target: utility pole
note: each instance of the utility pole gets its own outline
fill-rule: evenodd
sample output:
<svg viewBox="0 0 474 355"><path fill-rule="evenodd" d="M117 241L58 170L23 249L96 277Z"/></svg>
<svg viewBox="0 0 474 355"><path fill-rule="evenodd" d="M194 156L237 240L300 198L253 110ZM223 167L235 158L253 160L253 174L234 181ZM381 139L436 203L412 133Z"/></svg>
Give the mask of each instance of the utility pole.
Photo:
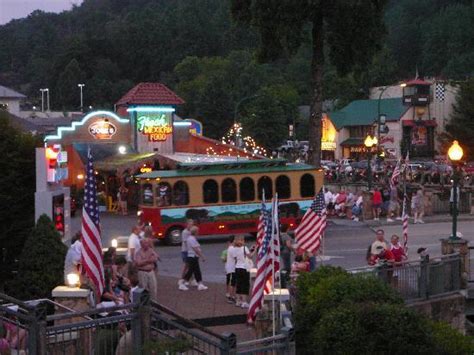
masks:
<svg viewBox="0 0 474 355"><path fill-rule="evenodd" d="M84 112L83 107L83 86L84 88L85 84L78 84L78 86L80 89L80 108L81 112Z"/></svg>
<svg viewBox="0 0 474 355"><path fill-rule="evenodd" d="M44 92L47 90L45 89L41 88L39 89L41 93L41 111L44 112Z"/></svg>

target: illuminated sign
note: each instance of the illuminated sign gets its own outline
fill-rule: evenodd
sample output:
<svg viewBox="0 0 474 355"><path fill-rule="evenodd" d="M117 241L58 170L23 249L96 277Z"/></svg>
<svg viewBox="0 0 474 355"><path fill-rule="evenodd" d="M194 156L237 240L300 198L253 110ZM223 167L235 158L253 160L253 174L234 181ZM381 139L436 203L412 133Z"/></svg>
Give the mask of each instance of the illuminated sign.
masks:
<svg viewBox="0 0 474 355"><path fill-rule="evenodd" d="M324 150L328 150L333 151L331 150L336 150L336 143L334 142L323 142L325 141L321 142L321 149Z"/></svg>
<svg viewBox="0 0 474 355"><path fill-rule="evenodd" d="M112 136L116 134L117 130L116 126L107 120L101 120L95 122L91 124L88 128L89 133L96 139L101 140L107 140L112 138Z"/></svg>
<svg viewBox="0 0 474 355"><path fill-rule="evenodd" d="M168 114L164 113L141 113L139 112L137 116L137 130L148 137L149 142L165 141L168 137L168 135L172 133L173 129L171 123L171 118Z"/></svg>
<svg viewBox="0 0 474 355"><path fill-rule="evenodd" d="M140 173L148 173L152 171L152 168L150 167L141 167L140 169Z"/></svg>
<svg viewBox="0 0 474 355"><path fill-rule="evenodd" d="M46 147L45 151L45 155L47 167L47 182L52 183L57 183L68 178L67 159L67 152L61 150L61 145L56 144L52 146Z"/></svg>
<svg viewBox="0 0 474 355"><path fill-rule="evenodd" d="M324 150L329 150L331 151L336 150L336 144L335 140L336 136L336 130L334 126L330 120L327 116L323 116L322 121L322 128L321 149Z"/></svg>
<svg viewBox="0 0 474 355"><path fill-rule="evenodd" d="M363 146L352 146L349 148L350 152L357 153L366 153L367 151L367 147ZM377 152L377 147L375 146L370 148L370 152L375 153L373 152Z"/></svg>

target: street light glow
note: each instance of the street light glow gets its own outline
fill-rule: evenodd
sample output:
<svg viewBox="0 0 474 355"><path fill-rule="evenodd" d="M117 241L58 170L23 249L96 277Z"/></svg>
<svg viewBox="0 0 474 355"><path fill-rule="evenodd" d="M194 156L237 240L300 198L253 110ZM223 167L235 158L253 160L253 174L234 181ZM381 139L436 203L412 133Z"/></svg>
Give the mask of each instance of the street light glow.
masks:
<svg viewBox="0 0 474 355"><path fill-rule="evenodd" d="M118 150L120 154L126 154L127 150L125 146L119 146Z"/></svg>
<svg viewBox="0 0 474 355"><path fill-rule="evenodd" d="M457 162L457 161L461 160L461 159L463 155L463 150L461 146L459 144L457 140L454 140L452 145L451 146L448 151L448 155L451 161Z"/></svg>

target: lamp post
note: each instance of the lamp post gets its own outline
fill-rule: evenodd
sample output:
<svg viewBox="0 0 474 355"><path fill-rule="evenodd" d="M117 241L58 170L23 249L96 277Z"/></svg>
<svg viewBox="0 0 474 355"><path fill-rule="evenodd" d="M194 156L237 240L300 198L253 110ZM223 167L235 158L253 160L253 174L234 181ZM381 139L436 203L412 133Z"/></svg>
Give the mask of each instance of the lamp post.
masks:
<svg viewBox="0 0 474 355"><path fill-rule="evenodd" d="M44 92L48 89L41 88L39 89L41 93L41 111L44 112Z"/></svg>
<svg viewBox="0 0 474 355"><path fill-rule="evenodd" d="M49 88L45 88L44 91L46 92L47 96L47 112L50 112L50 93Z"/></svg>
<svg viewBox="0 0 474 355"><path fill-rule="evenodd" d="M372 187L372 181L371 160L371 149L373 146L378 144L378 140L377 137L373 137L369 134L368 134L364 141L364 144L367 150L367 157L368 163L367 172L368 186L368 190L370 191Z"/></svg>
<svg viewBox="0 0 474 355"><path fill-rule="evenodd" d="M84 88L85 84L78 84L78 86L80 89L80 108L81 112L84 112L83 107L83 86Z"/></svg>
<svg viewBox="0 0 474 355"><path fill-rule="evenodd" d="M458 168L458 164L461 159L463 155L463 149L459 145L458 141L454 140L451 146L448 151L448 155L453 164L453 201L452 218L453 216L452 223L452 234L450 238L452 240L458 239L457 234L457 230L458 198L458 187L459 179Z"/></svg>

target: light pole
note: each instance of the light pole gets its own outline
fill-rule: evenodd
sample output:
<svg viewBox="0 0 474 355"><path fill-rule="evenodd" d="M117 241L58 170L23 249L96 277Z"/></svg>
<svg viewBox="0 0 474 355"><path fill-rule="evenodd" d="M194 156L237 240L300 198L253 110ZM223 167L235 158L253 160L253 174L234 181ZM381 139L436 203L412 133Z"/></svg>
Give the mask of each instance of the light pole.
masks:
<svg viewBox="0 0 474 355"><path fill-rule="evenodd" d="M46 91L47 97L47 112L50 112L50 93L49 88L45 88L44 90Z"/></svg>
<svg viewBox="0 0 474 355"><path fill-rule="evenodd" d="M83 86L84 88L85 84L78 84L78 86L80 89L80 108L81 112L85 112L83 110Z"/></svg>
<svg viewBox="0 0 474 355"><path fill-rule="evenodd" d="M458 239L457 234L457 230L458 198L458 185L459 181L458 164L461 159L463 155L463 149L459 145L457 140L454 140L451 146L448 151L448 155L453 164L453 197L452 218L453 216L452 223L452 234L450 239L454 240Z"/></svg>
<svg viewBox="0 0 474 355"><path fill-rule="evenodd" d="M41 88L39 89L41 93L41 111L44 112L44 92L48 89Z"/></svg>
<svg viewBox="0 0 474 355"><path fill-rule="evenodd" d="M376 136L372 137L369 133L364 141L364 144L367 150L367 157L368 163L367 172L368 186L368 190L370 191L372 187L372 182L371 161L371 151L372 147L378 144L378 140Z"/></svg>

